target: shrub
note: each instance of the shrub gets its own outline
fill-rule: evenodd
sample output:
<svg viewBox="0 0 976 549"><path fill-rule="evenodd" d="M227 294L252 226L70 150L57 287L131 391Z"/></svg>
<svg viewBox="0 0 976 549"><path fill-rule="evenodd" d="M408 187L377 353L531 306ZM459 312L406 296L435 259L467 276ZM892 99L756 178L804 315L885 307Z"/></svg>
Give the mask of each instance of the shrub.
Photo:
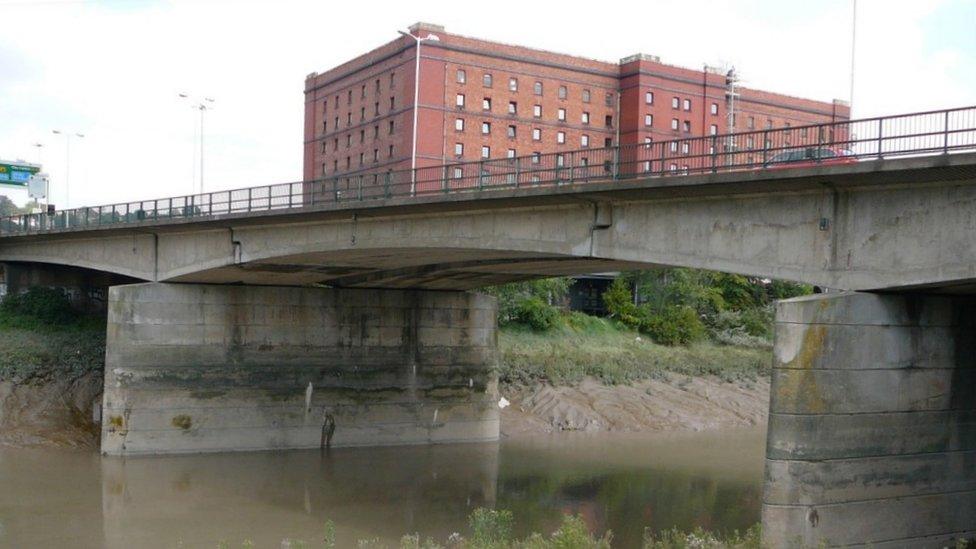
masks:
<svg viewBox="0 0 976 549"><path fill-rule="evenodd" d="M558 309L550 305L538 297L533 296L521 300L516 303L513 313L513 320L526 325L537 331L546 331L554 327L559 322L559 313Z"/></svg>
<svg viewBox="0 0 976 549"><path fill-rule="evenodd" d="M469 517L469 524L472 530L472 536L471 541L475 547L489 547L501 545L510 541L512 536L514 519L512 512L507 510L496 510L484 508L476 508Z"/></svg>
<svg viewBox="0 0 976 549"><path fill-rule="evenodd" d="M31 327L39 325L58 325L67 324L77 320L78 315L74 310L68 297L62 289L41 287L34 286L23 293L6 295L0 305L0 324L19 327Z"/></svg>
<svg viewBox="0 0 976 549"><path fill-rule="evenodd" d="M628 282L622 278L617 278L611 284L607 290L603 293L603 300L606 307L611 316L617 319L627 326L633 329L639 329L641 325L641 311L633 302L633 297Z"/></svg>
<svg viewBox="0 0 976 549"><path fill-rule="evenodd" d="M705 328L694 309L687 306L668 306L656 314L648 314L641 324L641 329L653 338L657 343L665 345L685 345L701 339L705 334Z"/></svg>

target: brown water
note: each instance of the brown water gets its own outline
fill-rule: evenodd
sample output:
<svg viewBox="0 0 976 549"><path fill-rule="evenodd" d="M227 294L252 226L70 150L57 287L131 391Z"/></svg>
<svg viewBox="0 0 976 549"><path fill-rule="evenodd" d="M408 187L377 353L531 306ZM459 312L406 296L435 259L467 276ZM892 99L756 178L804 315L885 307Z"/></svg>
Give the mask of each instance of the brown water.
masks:
<svg viewBox="0 0 976 549"><path fill-rule="evenodd" d="M658 529L703 527L714 530L745 529L759 520L762 472L763 432L754 430L674 435L557 435L489 444L303 451L118 459L77 452L0 449L0 547L215 547L223 540L232 548L250 539L256 547L281 547L283 538L302 539L318 548L326 519L335 522L340 547L355 547L357 539L376 538L394 543L402 534L417 532L443 542L453 532L467 533L466 517L475 507L488 506L513 510L518 534L555 529L562 513L579 513L595 531L613 529L616 547L638 547L644 527Z"/></svg>

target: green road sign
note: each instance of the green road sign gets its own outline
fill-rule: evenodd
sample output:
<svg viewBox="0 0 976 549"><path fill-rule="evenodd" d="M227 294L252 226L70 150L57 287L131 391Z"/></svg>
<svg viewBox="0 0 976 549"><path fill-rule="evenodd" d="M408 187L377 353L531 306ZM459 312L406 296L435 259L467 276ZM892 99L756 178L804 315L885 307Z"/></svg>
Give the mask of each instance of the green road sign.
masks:
<svg viewBox="0 0 976 549"><path fill-rule="evenodd" d="M27 188L31 175L38 173L41 168L39 165L23 162L12 162L0 160L0 185L7 185Z"/></svg>

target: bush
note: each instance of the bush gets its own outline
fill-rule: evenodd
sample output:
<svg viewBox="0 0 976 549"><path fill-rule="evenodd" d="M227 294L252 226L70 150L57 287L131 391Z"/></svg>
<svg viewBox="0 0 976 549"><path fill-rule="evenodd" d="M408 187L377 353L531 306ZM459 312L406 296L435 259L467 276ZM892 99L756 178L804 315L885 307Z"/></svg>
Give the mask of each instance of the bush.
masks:
<svg viewBox="0 0 976 549"><path fill-rule="evenodd" d="M705 334L705 328L694 309L687 306L668 306L656 314L648 314L641 323L641 330L650 335L655 342L665 345L685 345L701 339Z"/></svg>
<svg viewBox="0 0 976 549"><path fill-rule="evenodd" d="M516 302L512 316L514 321L528 326L537 331L546 331L552 329L559 322L559 312L557 308L548 304L538 297L532 296Z"/></svg>
<svg viewBox="0 0 976 549"><path fill-rule="evenodd" d="M507 510L496 510L484 508L476 508L469 517L469 524L472 530L472 537L471 542L477 547L487 547L498 546L511 540L514 520L512 512Z"/></svg>
<svg viewBox="0 0 976 549"><path fill-rule="evenodd" d="M79 315L75 312L67 295L61 288L32 287L23 293L6 295L0 305L0 324L13 327L34 327L38 325L60 325L72 323L78 319Z"/></svg>

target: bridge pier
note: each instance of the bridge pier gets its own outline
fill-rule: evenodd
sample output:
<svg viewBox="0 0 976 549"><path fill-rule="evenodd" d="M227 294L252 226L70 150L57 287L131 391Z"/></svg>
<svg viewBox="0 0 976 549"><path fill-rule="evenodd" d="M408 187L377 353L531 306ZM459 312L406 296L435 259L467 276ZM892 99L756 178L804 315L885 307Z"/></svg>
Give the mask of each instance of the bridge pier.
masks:
<svg viewBox="0 0 976 549"><path fill-rule="evenodd" d="M496 440L499 434L497 396L496 305L492 297L466 292L325 289L321 288L144 283L110 288L101 449L105 455L126 455L455 442Z"/></svg>
<svg viewBox="0 0 976 549"><path fill-rule="evenodd" d="M954 538L976 538L976 313L974 302L967 298L847 293L815 295L778 303L762 520L764 542L771 547L859 546L884 547L942 547Z"/></svg>

